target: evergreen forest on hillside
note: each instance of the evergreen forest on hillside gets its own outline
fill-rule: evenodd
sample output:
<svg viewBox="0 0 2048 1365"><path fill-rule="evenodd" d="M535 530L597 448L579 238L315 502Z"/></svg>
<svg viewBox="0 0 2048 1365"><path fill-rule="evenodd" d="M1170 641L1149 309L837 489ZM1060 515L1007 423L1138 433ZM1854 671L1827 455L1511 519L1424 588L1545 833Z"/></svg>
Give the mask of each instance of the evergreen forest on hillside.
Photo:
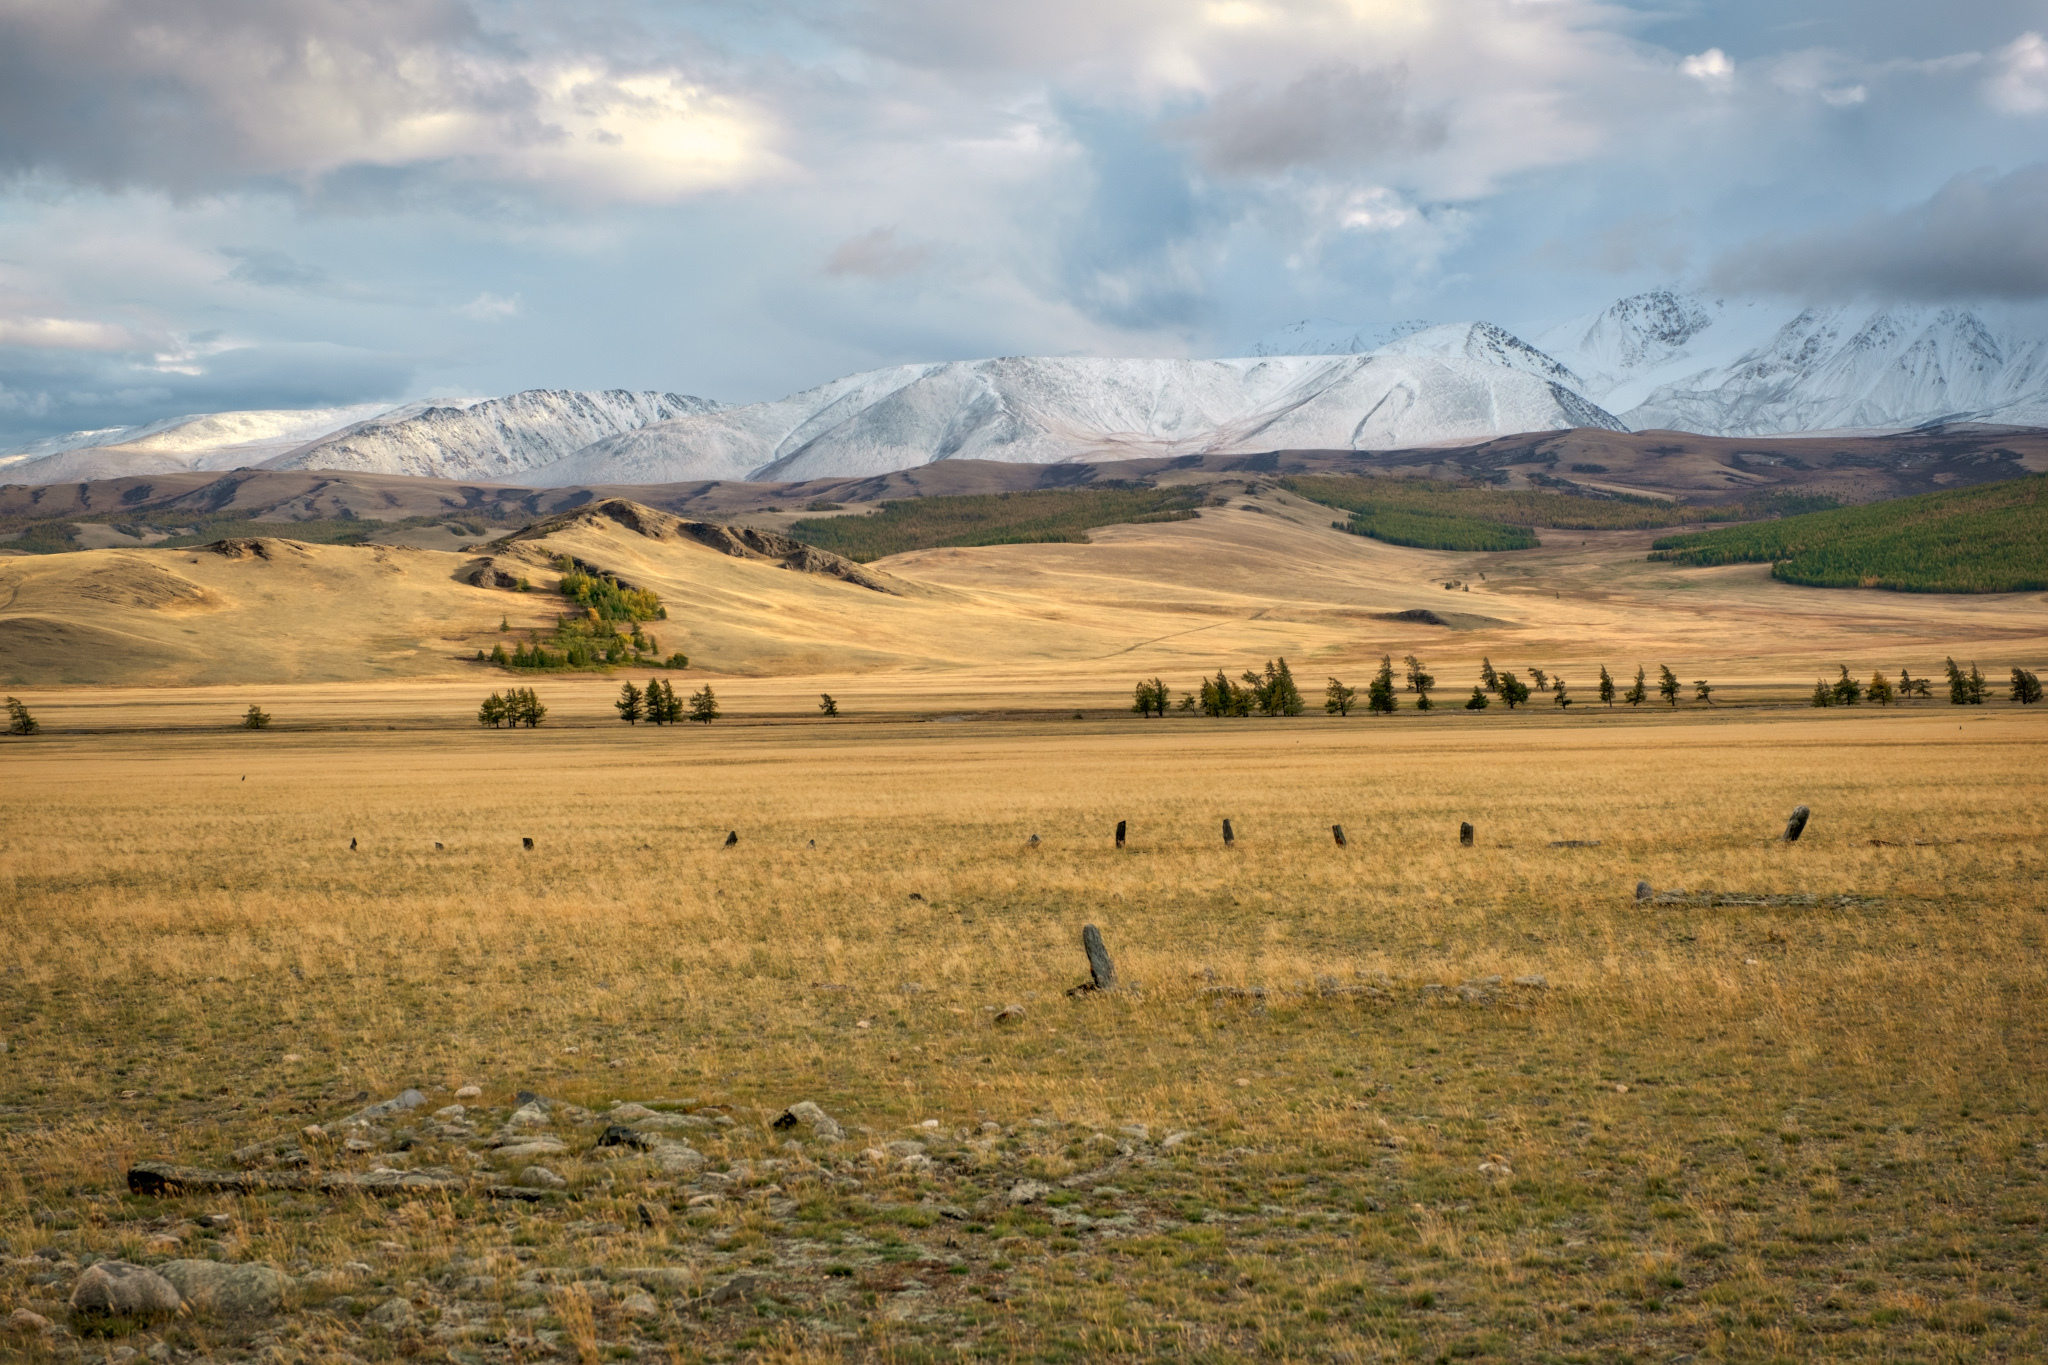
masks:
<svg viewBox="0 0 2048 1365"><path fill-rule="evenodd" d="M1902 591L1966 593L2048 590L2048 476L2038 476L1658 539L1650 558L1694 566L1770 562L1774 578L1818 587L1875 587Z"/></svg>
<svg viewBox="0 0 2048 1365"><path fill-rule="evenodd" d="M1200 488L1157 488L1105 485L1076 489L930 497L887 501L871 514L803 519L789 527L791 537L862 563L913 550L946 547L1055 542L1087 543L1087 530L1107 525L1191 520L1208 495Z"/></svg>

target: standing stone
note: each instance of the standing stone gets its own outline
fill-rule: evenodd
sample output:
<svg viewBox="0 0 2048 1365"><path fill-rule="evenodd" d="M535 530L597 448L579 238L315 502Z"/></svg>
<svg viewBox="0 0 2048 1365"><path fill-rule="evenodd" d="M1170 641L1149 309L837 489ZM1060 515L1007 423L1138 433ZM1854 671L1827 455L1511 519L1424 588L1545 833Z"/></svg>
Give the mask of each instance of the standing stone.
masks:
<svg viewBox="0 0 2048 1365"><path fill-rule="evenodd" d="M1475 833L1474 827L1470 822L1462 822L1460 826L1460 845L1468 847L1473 846Z"/></svg>
<svg viewBox="0 0 2048 1365"><path fill-rule="evenodd" d="M1091 988L1098 991L1106 991L1115 988L1115 971L1098 928L1091 924L1084 927L1082 939L1091 972Z"/></svg>
<svg viewBox="0 0 2048 1365"><path fill-rule="evenodd" d="M350 851L357 851L358 844L356 838L352 836L350 844Z"/></svg>
<svg viewBox="0 0 2048 1365"><path fill-rule="evenodd" d="M1785 843L1797 842L1802 835L1810 816L1809 808L1803 804L1794 809L1789 818L1783 836Z"/></svg>
<svg viewBox="0 0 2048 1365"><path fill-rule="evenodd" d="M1041 842L1039 834L1034 833L1030 836L1027 847L1035 849L1038 848Z"/></svg>
<svg viewBox="0 0 2048 1365"><path fill-rule="evenodd" d="M1653 890L1650 884L1645 880L1639 880L1636 885L1634 895L1635 901L1642 902L1650 900L1653 894Z"/></svg>
<svg viewBox="0 0 2048 1365"><path fill-rule="evenodd" d="M1341 824L1333 824L1331 829L1336 846L1343 849L1348 846L1345 833Z"/></svg>
<svg viewBox="0 0 2048 1365"><path fill-rule="evenodd" d="M1116 825L1115 834L1115 847L1120 848L1125 847L1126 840L1127 826L1125 821L1120 820Z"/></svg>
<svg viewBox="0 0 2048 1365"><path fill-rule="evenodd" d="M1230 818L1224 818L1222 822L1222 829L1223 841L1227 847L1234 845L1234 834Z"/></svg>
<svg viewBox="0 0 2048 1365"><path fill-rule="evenodd" d="M729 848L735 846L738 842L738 838L736 830L734 831L729 831L727 838L724 842L724 847Z"/></svg>
<svg viewBox="0 0 2048 1365"><path fill-rule="evenodd" d="M534 840L530 837L524 837L522 840L522 845L525 850L531 851L535 848Z"/></svg>

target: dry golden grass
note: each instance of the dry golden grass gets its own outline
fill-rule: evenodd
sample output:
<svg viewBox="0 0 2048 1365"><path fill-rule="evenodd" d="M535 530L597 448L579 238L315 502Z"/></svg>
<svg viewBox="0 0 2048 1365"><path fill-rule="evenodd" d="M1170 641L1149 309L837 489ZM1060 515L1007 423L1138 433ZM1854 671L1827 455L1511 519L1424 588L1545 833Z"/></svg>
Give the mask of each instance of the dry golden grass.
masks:
<svg viewBox="0 0 2048 1365"><path fill-rule="evenodd" d="M558 731L52 737L8 748L0 805L0 1241L27 1252L269 1260L303 1278L280 1323L186 1322L148 1333L223 1358L268 1347L291 1359L457 1358L1064 1359L2027 1359L2042 1355L2044 734L2032 713L1921 712L1468 725L1304 719ZM525 1206L466 1193L399 1199L278 1194L159 1201L126 1195L122 1172L137 1157L226 1167L228 1151L417 1084L441 1104L470 1082L492 1114L468 1142L418 1120L371 1153L315 1147L315 1165L485 1167L480 1144L525 1088L598 1109L623 1098L725 1105L734 1125L687 1134L728 1182L590 1152L596 1129L564 1126L569 1201ZM1637 905L1636 879L1662 887L1854 897L1812 906ZM865 1135L791 1154L764 1121L807 1097ZM1082 924L1099 924L1132 991L1074 1000ZM0 1310L58 1296L18 1260L0 1278ZM914 1134L939 1162L927 1172L861 1153ZM1462 1004L1454 987L1492 974L1548 979ZM413 1326L387 1330L361 1315L395 1294L417 1304ZM636 1310L621 1267L674 1267ZM1799 845L1772 839L1799 802L1816 813ZM1013 1207L1006 1192L1026 1177L1054 1185L1052 1198ZM710 1295L740 1273L761 1276L755 1297Z"/></svg>

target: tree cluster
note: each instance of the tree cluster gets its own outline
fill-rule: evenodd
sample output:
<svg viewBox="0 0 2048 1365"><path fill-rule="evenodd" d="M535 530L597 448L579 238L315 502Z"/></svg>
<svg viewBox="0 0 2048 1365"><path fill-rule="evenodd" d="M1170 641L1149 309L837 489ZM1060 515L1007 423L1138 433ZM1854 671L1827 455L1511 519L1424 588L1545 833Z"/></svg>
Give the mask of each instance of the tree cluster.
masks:
<svg viewBox="0 0 2048 1365"><path fill-rule="evenodd" d="M480 706L478 718L480 724L494 728L507 727L516 728L523 723L529 728L536 728L545 717L548 709L530 688L509 689L502 695L494 691Z"/></svg>
<svg viewBox="0 0 2048 1365"><path fill-rule="evenodd" d="M1285 657L1268 661L1263 673L1247 670L1241 675L1242 681L1234 684L1220 668L1215 677L1202 680L1198 694L1184 695L1179 708L1213 717L1250 715L1255 711L1266 716L1299 715L1304 709L1304 702ZM1140 684L1140 692L1148 690L1162 716L1166 710L1165 687L1157 678Z"/></svg>

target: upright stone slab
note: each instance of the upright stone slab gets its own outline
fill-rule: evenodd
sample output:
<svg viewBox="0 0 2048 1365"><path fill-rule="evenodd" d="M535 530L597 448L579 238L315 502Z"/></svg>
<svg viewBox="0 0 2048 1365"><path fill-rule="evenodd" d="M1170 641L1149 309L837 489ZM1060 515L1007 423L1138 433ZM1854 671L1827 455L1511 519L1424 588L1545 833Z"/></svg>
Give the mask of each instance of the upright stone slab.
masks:
<svg viewBox="0 0 2048 1365"><path fill-rule="evenodd" d="M1809 808L1803 804L1794 809L1789 818L1783 836L1784 841L1789 843L1798 841L1802 835L1810 816Z"/></svg>
<svg viewBox="0 0 2048 1365"><path fill-rule="evenodd" d="M1225 817L1222 822L1222 834L1224 844L1228 847L1234 845L1234 833L1231 820Z"/></svg>
<svg viewBox="0 0 2048 1365"><path fill-rule="evenodd" d="M1473 846L1475 833L1473 825L1469 822L1461 822L1460 829L1460 845L1468 847Z"/></svg>
<svg viewBox="0 0 2048 1365"><path fill-rule="evenodd" d="M1336 846L1340 848L1347 847L1347 839L1341 824L1332 824L1331 829Z"/></svg>
<svg viewBox="0 0 2048 1365"><path fill-rule="evenodd" d="M531 837L522 837L522 843L523 849L529 851L533 850L535 846L534 841Z"/></svg>
<svg viewBox="0 0 2048 1365"><path fill-rule="evenodd" d="M1115 834L1115 847L1120 848L1125 847L1126 841L1127 825L1125 821L1120 820L1116 825Z"/></svg>
<svg viewBox="0 0 2048 1365"><path fill-rule="evenodd" d="M729 832L723 846L727 848L735 846L738 842L738 838L736 830Z"/></svg>
<svg viewBox="0 0 2048 1365"><path fill-rule="evenodd" d="M1112 990L1115 985L1115 972L1099 929L1091 924L1084 927L1082 938L1083 946L1088 959L1091 972L1091 988L1098 991Z"/></svg>

